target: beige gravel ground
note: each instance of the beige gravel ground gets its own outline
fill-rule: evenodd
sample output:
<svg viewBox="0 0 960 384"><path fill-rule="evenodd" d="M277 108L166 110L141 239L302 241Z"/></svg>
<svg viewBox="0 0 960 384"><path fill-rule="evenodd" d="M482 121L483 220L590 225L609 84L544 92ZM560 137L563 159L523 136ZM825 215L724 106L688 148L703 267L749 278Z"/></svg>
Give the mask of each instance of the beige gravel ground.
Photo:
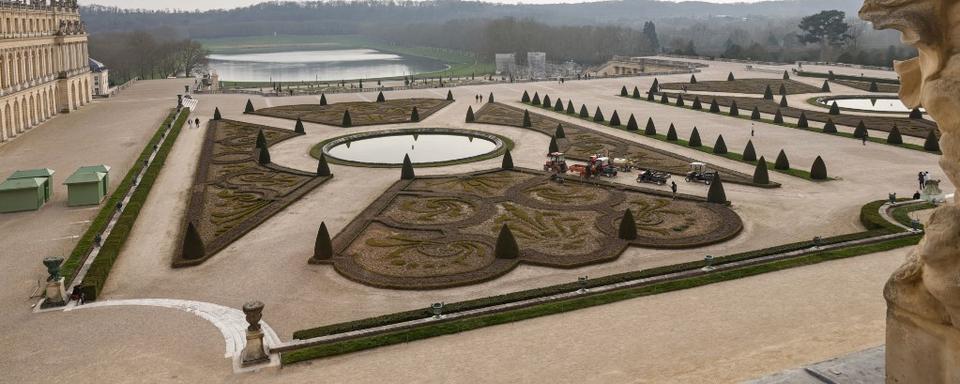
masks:
<svg viewBox="0 0 960 384"><path fill-rule="evenodd" d="M27 297L43 271L39 259L52 253L67 253L75 239L54 244L36 241L80 232L94 211L66 212L63 190L55 202L40 212L0 216L0 229L17 235L0 238L0 248L12 250L0 256L1 324L8 329L0 340L14 354L0 358L0 366L22 382L39 382L39 372L69 366L62 378L74 381L142 382L272 381L297 382L374 382L388 377L397 382L467 382L483 376L488 382L726 382L754 377L883 343L882 283L903 257L905 249L621 303L285 368L281 372L232 377L229 361L222 358L222 339L211 325L189 315L149 309L116 309L31 315ZM728 184L725 191L746 224L742 234L729 242L691 251L630 249L616 262L572 270L522 266L499 279L470 287L415 293L377 289L348 281L326 266L308 266L317 226L324 220L334 235L400 176L397 169L362 169L333 165L334 178L197 268L173 270L168 267L204 131L184 129L105 288L104 298L180 298L237 307L254 298L267 303L264 319L285 339L298 329L425 306L436 301L456 301L575 280L580 275L598 276L738 252L826 235L861 231L857 216L862 203L885 198L888 191L912 195L917 171L923 169L938 178L937 156L896 148L758 123L753 141L760 153L771 159L783 147L796 167L807 167L821 154L836 182L814 183L772 172L770 176L784 188L768 190ZM13 143L0 146L0 175L36 163L54 165L63 177L73 163L106 162L121 176L145 142L184 81L141 82L116 99L96 103L79 113L56 119ZM706 143L722 133L729 147L739 152L750 137L750 122L617 97L621 84L649 89L652 77L601 80L488 85L453 89L457 102L418 124L390 125L390 129L410 126L478 129L510 137L518 144L512 155L517 166L539 168L549 137L523 129L462 123L475 94L494 92L498 101L517 105L524 88L612 112L616 108L624 119L633 112L640 121L652 115L659 128L675 122L682 138L696 125ZM382 128L340 128L305 123L307 135L283 142L270 150L275 163L312 171L316 162L306 153L313 144L330 137ZM218 105L225 117L293 129L293 121L241 114L246 95L201 95L197 116L206 121ZM561 117L603 131L751 174L753 167L631 134ZM712 63L697 79L722 80L732 69L738 78L780 76L745 70L742 64ZM418 174L456 173L498 167L499 158L470 164L418 170ZM315 97L252 98L257 107L318 101ZM446 89L386 93L388 97L444 97ZM329 102L375 99L373 93L328 95ZM706 187L678 182L681 192L706 195ZM87 149L99 132L106 150ZM660 81L686 81L690 75L661 76ZM632 184L633 173L616 180ZM130 352L148 350L142 359ZM86 364L83 355L102 363Z"/></svg>

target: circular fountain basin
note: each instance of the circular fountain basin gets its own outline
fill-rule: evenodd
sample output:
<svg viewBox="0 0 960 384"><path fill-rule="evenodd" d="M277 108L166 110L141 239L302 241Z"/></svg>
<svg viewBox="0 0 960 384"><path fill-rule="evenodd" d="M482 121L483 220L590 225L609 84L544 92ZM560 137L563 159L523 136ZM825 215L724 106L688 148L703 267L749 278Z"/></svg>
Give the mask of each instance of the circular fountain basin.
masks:
<svg viewBox="0 0 960 384"><path fill-rule="evenodd" d="M333 162L354 165L385 167L394 167L402 165L404 156L409 156L412 163L421 166L438 166L482 160L498 156L505 151L504 141L496 135L475 131L452 129L427 128L425 129L406 129L361 133L340 137L321 144L323 153Z"/></svg>
<svg viewBox="0 0 960 384"><path fill-rule="evenodd" d="M870 112L905 113L911 112L911 109L907 107L897 98L889 97L891 98L851 97L844 97L840 98L826 98L818 99L819 103L828 107L835 101L839 108L843 109Z"/></svg>

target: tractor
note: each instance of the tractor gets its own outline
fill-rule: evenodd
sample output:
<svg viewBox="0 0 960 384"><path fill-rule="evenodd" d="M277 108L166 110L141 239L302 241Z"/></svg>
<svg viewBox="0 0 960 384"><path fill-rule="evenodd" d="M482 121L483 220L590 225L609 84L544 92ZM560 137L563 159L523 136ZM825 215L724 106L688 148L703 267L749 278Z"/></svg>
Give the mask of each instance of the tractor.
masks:
<svg viewBox="0 0 960 384"><path fill-rule="evenodd" d="M555 178L562 181L562 174L564 174L568 171L568 167L565 159L565 155L560 152L555 152L548 155L550 159L546 161L543 167L544 171L549 172L553 174Z"/></svg>
<svg viewBox="0 0 960 384"><path fill-rule="evenodd" d="M593 155L590 159L591 174L598 175L606 177L613 177L617 176L618 170L616 166L612 164L610 158L598 155Z"/></svg>
<svg viewBox="0 0 960 384"><path fill-rule="evenodd" d="M710 185L717 176L719 172L715 171L709 170L705 164L701 162L690 163L690 170L684 179L688 182L702 182L707 185Z"/></svg>

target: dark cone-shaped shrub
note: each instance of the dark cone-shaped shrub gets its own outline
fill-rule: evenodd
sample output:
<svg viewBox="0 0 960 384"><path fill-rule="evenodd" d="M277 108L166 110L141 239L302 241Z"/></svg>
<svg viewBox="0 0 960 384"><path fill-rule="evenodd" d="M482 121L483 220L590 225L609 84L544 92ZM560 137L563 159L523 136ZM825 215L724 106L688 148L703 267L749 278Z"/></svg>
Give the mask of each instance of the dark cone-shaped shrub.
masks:
<svg viewBox="0 0 960 384"><path fill-rule="evenodd" d="M305 133L305 129L302 121L300 117L298 117L296 122L295 125L295 130L294 128L295 133L303 134Z"/></svg>
<svg viewBox="0 0 960 384"><path fill-rule="evenodd" d="M714 179L713 179L708 191L707 198L707 202L712 203L722 204L726 204L727 200L725 192L721 178L719 172Z"/></svg>
<svg viewBox="0 0 960 384"><path fill-rule="evenodd" d="M655 78L651 86L651 90L654 92L659 92L659 82L657 78Z"/></svg>
<svg viewBox="0 0 960 384"><path fill-rule="evenodd" d="M764 94L764 99L769 100L773 100L774 98L773 92L770 86L768 85L767 84Z"/></svg>
<svg viewBox="0 0 960 384"><path fill-rule="evenodd" d="M828 179L828 175L825 163L820 155L815 160L811 168L810 175L811 179L816 180L824 180Z"/></svg>
<svg viewBox="0 0 960 384"><path fill-rule="evenodd" d="M761 115L759 110L757 106L755 106L751 113L751 120L759 120L761 119Z"/></svg>
<svg viewBox="0 0 960 384"><path fill-rule="evenodd" d="M530 97L527 91L525 90L522 96L521 101L521 102L526 103L532 102L531 101Z"/></svg>
<svg viewBox="0 0 960 384"><path fill-rule="evenodd" d="M870 85L869 90L871 92L879 92L879 88L877 83L876 81L872 81Z"/></svg>
<svg viewBox="0 0 960 384"><path fill-rule="evenodd" d="M381 90L378 94L376 101L376 102L380 103L384 103L386 101L385 98L385 97L382 91Z"/></svg>
<svg viewBox="0 0 960 384"><path fill-rule="evenodd" d="M919 108L914 108L910 113L909 118L914 119L921 119L923 118L923 114L920 110Z"/></svg>
<svg viewBox="0 0 960 384"><path fill-rule="evenodd" d="M789 80L790 78L788 71L785 70L783 74L782 80Z"/></svg>
<svg viewBox="0 0 960 384"><path fill-rule="evenodd" d="M524 113L522 121L522 127L532 127L532 124L530 115L528 110L524 110Z"/></svg>
<svg viewBox="0 0 960 384"><path fill-rule="evenodd" d="M320 106L324 106L327 105L327 101L324 93L322 93L320 99Z"/></svg>
<svg viewBox="0 0 960 384"><path fill-rule="evenodd" d="M559 152L559 148L556 137L552 137L548 148L548 154L552 153Z"/></svg>
<svg viewBox="0 0 960 384"><path fill-rule="evenodd" d="M828 81L825 80L821 88L821 92L831 92L831 89Z"/></svg>
<svg viewBox="0 0 960 384"><path fill-rule="evenodd" d="M317 261L327 261L333 259L333 250L331 238L324 221L320 226L316 237L314 253L310 261L316 262Z"/></svg>
<svg viewBox="0 0 960 384"><path fill-rule="evenodd" d="M856 138L861 139L868 136L868 131L862 119L858 124L854 131L853 136Z"/></svg>
<svg viewBox="0 0 960 384"><path fill-rule="evenodd" d="M408 154L405 154L401 170L401 180L413 180L415 177L415 173L413 165L410 159Z"/></svg>
<svg viewBox="0 0 960 384"><path fill-rule="evenodd" d="M505 170L512 170L514 167L513 161L511 153L509 149L507 149L503 156L501 168Z"/></svg>
<svg viewBox="0 0 960 384"><path fill-rule="evenodd" d="M265 165L271 163L271 157L268 148L264 147L260 148L259 147L258 163L261 165Z"/></svg>
<svg viewBox="0 0 960 384"><path fill-rule="evenodd" d="M452 91L448 90L448 92L446 98L447 101L454 101L454 98L452 94Z"/></svg>
<svg viewBox="0 0 960 384"><path fill-rule="evenodd" d="M690 84L697 84L697 80L694 74L692 74L690 80Z"/></svg>
<svg viewBox="0 0 960 384"><path fill-rule="evenodd" d="M467 123L471 123L475 121L475 117L474 112L472 108L472 106L468 106L468 109L466 115L465 120Z"/></svg>
<svg viewBox="0 0 960 384"><path fill-rule="evenodd" d="M642 96L638 88L638 87L634 86L636 87L633 90L632 97L636 99L638 99L642 97Z"/></svg>
<svg viewBox="0 0 960 384"><path fill-rule="evenodd" d="M829 71L828 72L828 80L831 81L835 81L835 75L833 71L831 70Z"/></svg>
<svg viewBox="0 0 960 384"><path fill-rule="evenodd" d="M182 246L182 258L189 260L198 260L205 257L205 247L202 239L198 231L191 220L187 227Z"/></svg>
<svg viewBox="0 0 960 384"><path fill-rule="evenodd" d="M666 138L669 141L678 141L678 135L675 127L672 123L669 128L667 133Z"/></svg>
<svg viewBox="0 0 960 384"><path fill-rule="evenodd" d="M733 117L738 117L739 115L739 109L735 100L733 100L730 106L729 115Z"/></svg>
<svg viewBox="0 0 960 384"><path fill-rule="evenodd" d="M517 259L520 255L520 250L515 238L508 226L504 223L499 233L495 247L494 254L495 258L502 259Z"/></svg>
<svg viewBox="0 0 960 384"><path fill-rule="evenodd" d="M782 107L787 107L789 106L788 103L786 96L782 96L779 104L781 108Z"/></svg>
<svg viewBox="0 0 960 384"><path fill-rule="evenodd" d="M620 96L625 96L623 97L629 96L628 90L627 89L625 85L621 87Z"/></svg>
<svg viewBox="0 0 960 384"><path fill-rule="evenodd" d="M494 94L491 92L488 97L488 103L494 103Z"/></svg>
<svg viewBox="0 0 960 384"><path fill-rule="evenodd" d="M692 109L697 110L702 110L702 106L699 96L695 96L695 98L692 104Z"/></svg>
<svg viewBox="0 0 960 384"><path fill-rule="evenodd" d="M540 97L536 91L531 101L532 104L535 105L541 105L541 101Z"/></svg>
<svg viewBox="0 0 960 384"><path fill-rule="evenodd" d="M628 123L626 129L629 131L636 131L640 128L638 128L638 124L634 116L634 115L631 114L628 120Z"/></svg>
<svg viewBox="0 0 960 384"><path fill-rule="evenodd" d="M719 135L714 145L713 149L713 153L718 154L725 154L729 151L728 150L722 135Z"/></svg>
<svg viewBox="0 0 960 384"><path fill-rule="evenodd" d="M244 113L251 113L255 112L255 109L250 99L248 99L245 107Z"/></svg>
<svg viewBox="0 0 960 384"><path fill-rule="evenodd" d="M652 102L655 101L655 92L648 92L647 95L647 100Z"/></svg>
<svg viewBox="0 0 960 384"><path fill-rule="evenodd" d="M804 112L801 112L801 114L798 120L797 127L802 128L809 128L809 124Z"/></svg>
<svg viewBox="0 0 960 384"><path fill-rule="evenodd" d="M321 153L320 157L318 161L317 172L317 176L320 177L330 176L331 172L328 164L325 157L325 154Z"/></svg>
<svg viewBox="0 0 960 384"><path fill-rule="evenodd" d="M267 142L265 138L265 136L262 130L262 129L258 131L258 132L255 144L255 149L264 148L268 147L267 146Z"/></svg>
<svg viewBox="0 0 960 384"><path fill-rule="evenodd" d="M553 105L550 97L548 96L550 95L545 95L542 100L542 107L547 108L551 108Z"/></svg>
<svg viewBox="0 0 960 384"><path fill-rule="evenodd" d="M559 138L565 138L565 133L563 128L562 123L558 123L555 133L554 137Z"/></svg>
<svg viewBox="0 0 960 384"><path fill-rule="evenodd" d="M602 112L598 106L593 117L593 121L596 122L604 122L605 120L604 116Z"/></svg>
<svg viewBox="0 0 960 384"><path fill-rule="evenodd" d="M787 94L787 90L785 86L785 84L781 84L779 90L779 95L786 96Z"/></svg>
<svg viewBox="0 0 960 384"><path fill-rule="evenodd" d="M629 241L636 240L638 236L637 227L634 217L630 209L627 209L624 214L620 224L618 233L620 239Z"/></svg>
<svg viewBox="0 0 960 384"><path fill-rule="evenodd" d="M743 160L746 161L752 162L757 160L757 157L754 145L753 146L752 140L749 140L746 146L742 155Z"/></svg>
<svg viewBox="0 0 960 384"><path fill-rule="evenodd" d="M562 101L558 98L555 103L554 107L554 111L557 112L562 112L564 111L564 107Z"/></svg>
<svg viewBox="0 0 960 384"><path fill-rule="evenodd" d="M348 127L352 126L352 121L351 116L349 112L349 110L345 110L342 119L342 126L344 127Z"/></svg>
<svg viewBox="0 0 960 384"><path fill-rule="evenodd" d="M835 101L831 104L829 112L830 115L839 115L840 113L840 109L837 102Z"/></svg>
<svg viewBox="0 0 960 384"><path fill-rule="evenodd" d="M827 123L825 123L823 130L824 133L832 134L836 134L837 130L836 126L832 120L833 119L828 119Z"/></svg>
<svg viewBox="0 0 960 384"><path fill-rule="evenodd" d="M216 107L214 112L213 119L214 120L221 120L222 118L221 114L218 107Z"/></svg>
<svg viewBox="0 0 960 384"><path fill-rule="evenodd" d="M420 120L420 118L417 106L414 106L411 111L411 115L410 120L413 122L419 122Z"/></svg>
<svg viewBox="0 0 960 384"><path fill-rule="evenodd" d="M731 71L728 75L727 81L735 81L735 78L732 72Z"/></svg>
<svg viewBox="0 0 960 384"><path fill-rule="evenodd" d="M894 125L889 133L887 140L888 144L898 145L903 144L902 136L898 127Z"/></svg>
<svg viewBox="0 0 960 384"><path fill-rule="evenodd" d="M647 135L652 136L657 134L657 131L654 123L652 119L653 118L648 118L648 120L645 127L644 135Z"/></svg>
<svg viewBox="0 0 960 384"><path fill-rule="evenodd" d="M719 105L718 104L715 98L713 99L712 99L710 107L710 112L715 113L719 113L720 111Z"/></svg>
<svg viewBox="0 0 960 384"><path fill-rule="evenodd" d="M784 150L781 150L779 153L777 158L775 162L775 169L780 170L790 170L790 164L786 154Z"/></svg>
<svg viewBox="0 0 960 384"><path fill-rule="evenodd" d="M609 122L610 126L617 127L621 125L620 119L617 111L615 110L612 115Z"/></svg>
<svg viewBox="0 0 960 384"><path fill-rule="evenodd" d="M697 128L695 126L688 142L688 146L691 147L701 147L702 145L701 139Z"/></svg>
<svg viewBox="0 0 960 384"><path fill-rule="evenodd" d="M769 177L767 164L765 158L761 156L757 163L753 177L753 183L761 185L769 184Z"/></svg>
<svg viewBox="0 0 960 384"><path fill-rule="evenodd" d="M663 104L669 104L669 99L666 93L662 93L661 96L660 103Z"/></svg>
<svg viewBox="0 0 960 384"><path fill-rule="evenodd" d="M584 118L584 119L589 118L589 114L585 104L582 104L581 108L579 112L579 117Z"/></svg>
<svg viewBox="0 0 960 384"><path fill-rule="evenodd" d="M568 114L575 114L576 112L576 110L572 102L568 100L566 112Z"/></svg>
<svg viewBox="0 0 960 384"><path fill-rule="evenodd" d="M685 103L682 95L680 94L679 93L676 99L675 105L681 107L685 106Z"/></svg>
<svg viewBox="0 0 960 384"><path fill-rule="evenodd" d="M936 129L931 129L928 134L924 143L924 150L934 152L940 151L939 139L936 132Z"/></svg>
<svg viewBox="0 0 960 384"><path fill-rule="evenodd" d="M781 110L778 108L773 121L776 124L783 124L784 122L783 116Z"/></svg>

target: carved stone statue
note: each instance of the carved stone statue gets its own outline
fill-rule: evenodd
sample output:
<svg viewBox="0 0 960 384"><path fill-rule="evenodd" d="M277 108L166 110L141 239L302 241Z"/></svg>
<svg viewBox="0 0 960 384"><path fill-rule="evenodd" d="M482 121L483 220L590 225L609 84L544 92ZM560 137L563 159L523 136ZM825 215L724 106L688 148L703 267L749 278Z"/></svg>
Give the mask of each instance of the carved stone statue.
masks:
<svg viewBox="0 0 960 384"><path fill-rule="evenodd" d="M888 304L886 368L888 383L960 383L960 210L955 199L935 211L925 228L925 237L909 256L907 262L896 271L885 286L884 294ZM903 42L918 49L919 57L894 64L901 78L900 98L909 107L923 106L939 125L942 156L939 163L954 186L960 184L960 63L960 0L866 0L859 17L873 23L876 29L892 28L901 31Z"/></svg>

